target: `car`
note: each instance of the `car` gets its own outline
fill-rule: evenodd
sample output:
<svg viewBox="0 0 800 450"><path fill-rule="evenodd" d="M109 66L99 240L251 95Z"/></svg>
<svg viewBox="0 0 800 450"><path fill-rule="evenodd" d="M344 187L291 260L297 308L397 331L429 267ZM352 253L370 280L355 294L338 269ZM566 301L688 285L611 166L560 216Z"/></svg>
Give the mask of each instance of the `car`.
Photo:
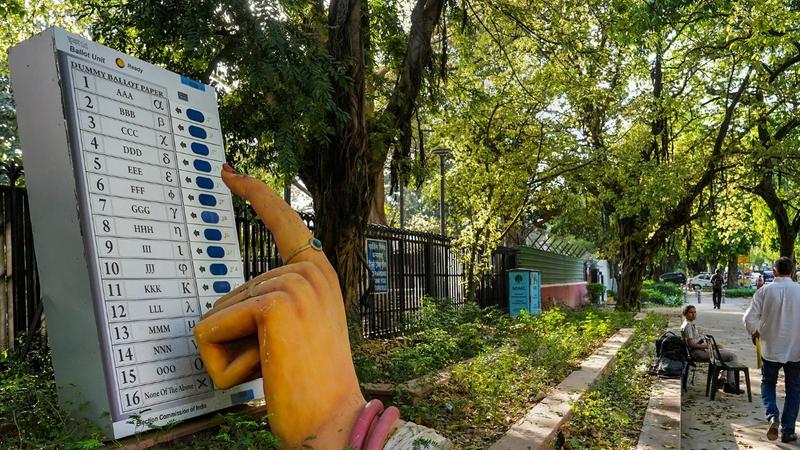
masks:
<svg viewBox="0 0 800 450"><path fill-rule="evenodd" d="M772 272L766 271L762 274L765 285L774 281L774 275Z"/></svg>
<svg viewBox="0 0 800 450"><path fill-rule="evenodd" d="M666 272L659 277L662 282L670 282L678 284L686 284L686 275L682 272Z"/></svg>
<svg viewBox="0 0 800 450"><path fill-rule="evenodd" d="M712 287L711 278L712 274L709 272L701 272L688 280L687 285L692 289L701 289L707 287L709 288Z"/></svg>
<svg viewBox="0 0 800 450"><path fill-rule="evenodd" d="M761 272L756 271L752 271L749 277L749 281L750 287L756 287L758 278L762 276Z"/></svg>

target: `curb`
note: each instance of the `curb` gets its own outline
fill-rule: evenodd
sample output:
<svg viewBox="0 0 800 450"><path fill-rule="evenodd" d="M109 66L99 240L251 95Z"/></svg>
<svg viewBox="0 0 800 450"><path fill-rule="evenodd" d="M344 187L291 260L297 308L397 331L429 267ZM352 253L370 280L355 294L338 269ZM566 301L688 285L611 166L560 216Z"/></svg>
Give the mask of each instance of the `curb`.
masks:
<svg viewBox="0 0 800 450"><path fill-rule="evenodd" d="M611 337L553 390L550 394L537 404L498 441L489 450L528 450L541 448L553 440L562 425L572 417L572 404L583 397L584 390L600 379L613 363L619 350L630 338L634 333L634 328L623 328Z"/></svg>
<svg viewBox="0 0 800 450"><path fill-rule="evenodd" d="M651 396L644 419L636 450L640 450L681 449L681 379L664 379L659 383L654 383L651 392Z"/></svg>

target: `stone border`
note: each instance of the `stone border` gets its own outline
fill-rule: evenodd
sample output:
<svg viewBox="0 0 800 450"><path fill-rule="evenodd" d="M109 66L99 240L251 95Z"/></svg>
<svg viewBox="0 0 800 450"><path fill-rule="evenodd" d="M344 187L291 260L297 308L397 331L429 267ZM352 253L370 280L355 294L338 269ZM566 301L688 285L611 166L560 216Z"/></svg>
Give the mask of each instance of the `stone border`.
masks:
<svg viewBox="0 0 800 450"><path fill-rule="evenodd" d="M681 379L661 379L660 382L654 382L651 389L651 397L647 408L636 450L681 449L681 421L682 393ZM667 329L680 335L680 320L672 315L669 320Z"/></svg>
<svg viewBox="0 0 800 450"><path fill-rule="evenodd" d="M563 424L567 422L572 416L572 403L579 401L583 396L584 390L597 381L610 369L620 348L630 339L634 332L634 328L623 328L610 338L593 354L584 361L578 369L574 371L555 388L547 397L537 404L498 441L489 450L528 450L541 448L553 440Z"/></svg>
<svg viewBox="0 0 800 450"><path fill-rule="evenodd" d="M681 449L681 379L663 379L653 384L651 395L636 449L643 450Z"/></svg>

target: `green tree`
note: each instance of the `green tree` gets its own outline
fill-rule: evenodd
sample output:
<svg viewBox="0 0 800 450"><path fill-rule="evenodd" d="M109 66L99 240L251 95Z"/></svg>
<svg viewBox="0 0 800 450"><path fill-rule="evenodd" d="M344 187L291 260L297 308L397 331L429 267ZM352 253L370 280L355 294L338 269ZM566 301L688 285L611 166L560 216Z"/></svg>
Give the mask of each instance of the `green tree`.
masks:
<svg viewBox="0 0 800 450"><path fill-rule="evenodd" d="M15 107L10 87L8 62L6 49L28 38L50 26L59 26L73 32L79 32L86 27L86 19L78 16L77 11L80 2L76 0L39 0L35 1L7 0L0 4L0 58L0 163L5 166L4 182L8 182L6 175L21 167L22 156L17 135Z"/></svg>
<svg viewBox="0 0 800 450"><path fill-rule="evenodd" d="M325 252L338 273L348 308L356 304L367 219L378 192L382 193L384 164L392 153L395 171L401 171L411 152L412 121L426 76L432 89L438 81L437 56L431 43L445 6L444 0L417 0L409 4L392 0L373 0L297 2L289 0L223 1L192 2L187 0L127 1L92 0L90 10L99 17L92 34L101 42L217 86L220 97L220 115L227 139L229 158L241 167L270 166L286 178L298 174L310 192L314 202L316 235L323 241ZM381 193L378 211L383 212Z"/></svg>
<svg viewBox="0 0 800 450"><path fill-rule="evenodd" d="M585 192L592 200L564 205L587 214L585 220L566 223L567 229L594 226L606 253L616 252L620 267L618 308L638 309L643 275L673 234L709 209L707 189L725 168L743 92L750 86L751 72L749 60L726 39L728 22L737 20L737 11L730 5L707 2L610 2L601 1L548 4L530 18L516 15L537 44L536 57L549 59L561 72L550 81L560 84L564 97L562 127L570 129L583 152L595 162L582 171L565 177L580 192Z"/></svg>
<svg viewBox="0 0 800 450"><path fill-rule="evenodd" d="M468 24L452 34L450 62L453 66L448 74L448 82L435 116L431 120L433 141L451 150L452 167L447 174L448 224L458 246L464 251L469 293L476 276L488 268L492 251L511 234L518 234L517 239L522 238L536 226L542 227L557 211L546 207L557 189L560 177L585 165L587 161L576 151L569 134L559 130L552 110L548 108L560 92L549 88L549 62L525 58L531 49L529 43L513 36L514 23L506 17L494 16L491 8L481 4L471 4L466 18Z"/></svg>

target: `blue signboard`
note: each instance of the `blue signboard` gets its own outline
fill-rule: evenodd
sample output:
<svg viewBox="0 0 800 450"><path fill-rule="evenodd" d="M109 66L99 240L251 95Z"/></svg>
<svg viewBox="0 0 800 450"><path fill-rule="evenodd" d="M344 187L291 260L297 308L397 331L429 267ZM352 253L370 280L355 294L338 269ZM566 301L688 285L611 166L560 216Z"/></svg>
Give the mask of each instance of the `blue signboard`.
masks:
<svg viewBox="0 0 800 450"><path fill-rule="evenodd" d="M387 241L375 239L366 239L366 249L367 263L369 268L372 273L374 280L374 293L388 293L389 286L388 267L388 246Z"/></svg>
<svg viewBox="0 0 800 450"><path fill-rule="evenodd" d="M517 317L522 310L530 314L539 314L541 311L541 275L539 271L521 270L508 270L508 287L509 313L511 317Z"/></svg>
<svg viewBox="0 0 800 450"><path fill-rule="evenodd" d="M529 271L530 280L529 291L530 295L529 312L531 314L537 314L541 313L541 273L537 271Z"/></svg>

